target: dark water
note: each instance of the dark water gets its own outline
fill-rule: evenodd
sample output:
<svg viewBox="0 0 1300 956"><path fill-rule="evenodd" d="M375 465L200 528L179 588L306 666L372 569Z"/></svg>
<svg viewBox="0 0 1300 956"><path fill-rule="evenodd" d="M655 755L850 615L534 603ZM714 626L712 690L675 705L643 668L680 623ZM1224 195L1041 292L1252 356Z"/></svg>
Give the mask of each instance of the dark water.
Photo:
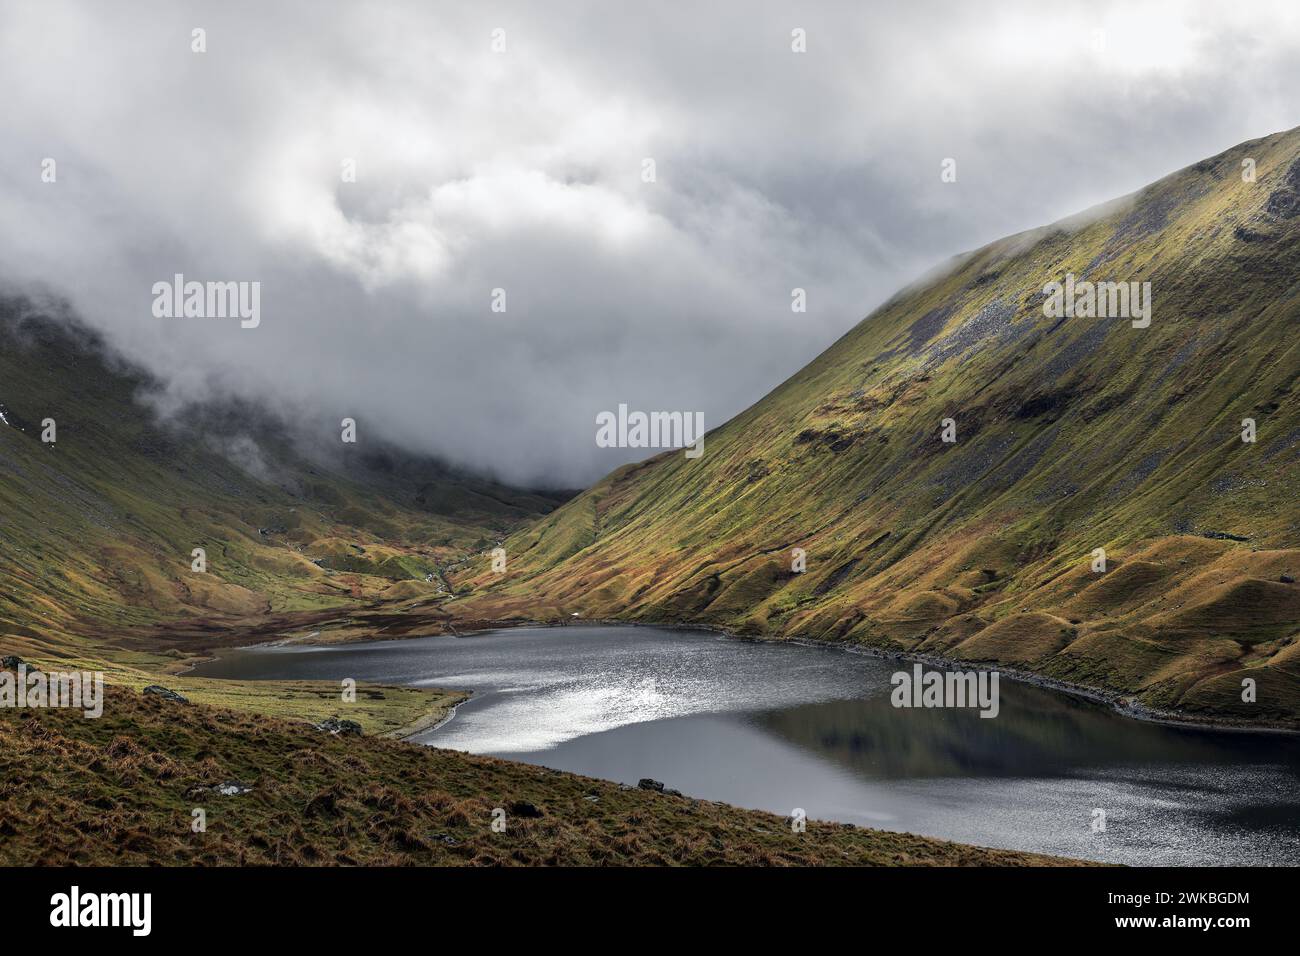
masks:
<svg viewBox="0 0 1300 956"><path fill-rule="evenodd" d="M519 629L463 638L437 637L330 648L294 647L241 650L198 669L196 676L277 679L353 679L474 690L453 720L417 739L432 745L511 758L624 782L652 776L687 794L787 814L800 807L812 818L832 819L980 844L1134 864L1300 864L1300 739L1290 736L1192 730L1139 722L1063 694L1002 679L998 717L984 720L975 710L894 708L890 703L890 675L906 666L829 648L743 642L697 632L592 626L557 629ZM1093 832L1094 809L1106 810L1106 831Z"/></svg>

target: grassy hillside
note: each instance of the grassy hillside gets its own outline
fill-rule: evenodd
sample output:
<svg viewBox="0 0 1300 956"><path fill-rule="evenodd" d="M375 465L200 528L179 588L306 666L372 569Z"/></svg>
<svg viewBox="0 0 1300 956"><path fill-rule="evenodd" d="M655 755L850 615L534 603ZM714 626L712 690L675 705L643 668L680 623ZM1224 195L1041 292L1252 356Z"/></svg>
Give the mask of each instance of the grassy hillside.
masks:
<svg viewBox="0 0 1300 956"><path fill-rule="evenodd" d="M709 434L701 460L671 452L619 471L508 541L509 574L493 575L484 555L463 580L478 592L456 608L466 617L604 618L701 623L758 635L859 643L1016 667L1137 697L1144 705L1258 722L1295 723L1300 714L1300 532L1300 130L1241 145L1076 219L991 243L897 295L764 400ZM1127 318L1047 317L1043 285L1069 273L1079 280L1151 282L1153 311L1149 328L1134 328ZM1259 684L1256 704L1240 700L1245 676ZM1094 548L1106 549L1108 569L1094 574L1090 565ZM1257 442L1240 440L1244 418L1257 422ZM955 420L957 442L941 442L942 420ZM806 573L791 570L794 548L807 551ZM1256 161L1257 181L1242 181L1245 158Z"/></svg>
<svg viewBox="0 0 1300 956"><path fill-rule="evenodd" d="M165 423L148 408L147 397L157 384L110 354L96 336L54 307L11 298L0 302L0 652L106 670L126 686L144 686L216 643L310 634L375 604L397 609L413 601L433 607L448 597L446 570L554 506L556 500L495 485L372 443L340 446L328 464L300 453L285 427L249 406L208 407ZM285 713L285 688L181 680L171 682L198 699L272 713ZM409 705L377 719L375 729L412 722ZM192 570L193 548L206 550L207 572ZM42 441L46 418L55 420L55 442ZM424 694L389 696L428 708Z"/></svg>
<svg viewBox="0 0 1300 956"><path fill-rule="evenodd" d="M88 720L69 710L0 710L0 864L251 865L425 864L440 865L640 864L823 865L1050 865L1073 862L1031 854L975 848L926 838L810 821L805 832L796 834L782 817L501 761L394 741L330 736L298 723L143 697L134 691L112 686L102 719ZM231 781L252 789L226 796L211 788ZM206 813L206 832L192 831L195 807ZM492 830L493 810L505 809L505 831Z"/></svg>

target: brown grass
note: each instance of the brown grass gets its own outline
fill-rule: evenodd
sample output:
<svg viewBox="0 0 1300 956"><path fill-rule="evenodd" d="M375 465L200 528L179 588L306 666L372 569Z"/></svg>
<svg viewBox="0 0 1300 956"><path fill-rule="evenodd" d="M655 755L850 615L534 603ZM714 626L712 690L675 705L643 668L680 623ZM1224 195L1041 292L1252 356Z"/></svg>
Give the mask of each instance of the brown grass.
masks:
<svg viewBox="0 0 1300 956"><path fill-rule="evenodd" d="M90 721L73 711L0 710L0 864L327 865L415 864L424 865L1015 865L1070 863L1064 860L819 822L797 835L781 817L688 798L642 791L566 773L377 738L338 738L298 723L143 697L130 689L109 687L104 717ZM238 797L198 791L232 778L254 788ZM495 807L507 808L507 829L495 833L490 823ZM192 810L206 810L207 832L191 832ZM521 802L537 807L541 817L521 816Z"/></svg>

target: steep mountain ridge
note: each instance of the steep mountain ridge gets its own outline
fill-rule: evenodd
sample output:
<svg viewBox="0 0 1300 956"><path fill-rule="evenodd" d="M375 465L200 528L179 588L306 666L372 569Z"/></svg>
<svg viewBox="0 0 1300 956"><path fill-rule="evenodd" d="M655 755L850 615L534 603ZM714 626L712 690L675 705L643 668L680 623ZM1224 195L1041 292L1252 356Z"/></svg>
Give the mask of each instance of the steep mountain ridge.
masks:
<svg viewBox="0 0 1300 956"><path fill-rule="evenodd" d="M1245 143L1081 216L991 243L894 297L766 398L709 434L700 460L673 451L622 469L506 542L510 570L495 575L484 557L463 580L477 591L456 610L467 617L604 618L704 624L755 635L847 642L1022 668L1083 685L1136 695L1147 706L1267 723L1300 719L1300 504L1298 496L1300 344L1300 129ZM1053 314L1044 288L1073 282L1150 282L1151 319ZM1242 700L1245 677L1257 683L1257 701ZM1256 441L1242 441L1244 418L1255 421ZM1106 550L1106 571L1093 571L1094 549ZM795 571L795 548L806 552L806 572ZM945 419L955 428L955 443L941 440Z"/></svg>

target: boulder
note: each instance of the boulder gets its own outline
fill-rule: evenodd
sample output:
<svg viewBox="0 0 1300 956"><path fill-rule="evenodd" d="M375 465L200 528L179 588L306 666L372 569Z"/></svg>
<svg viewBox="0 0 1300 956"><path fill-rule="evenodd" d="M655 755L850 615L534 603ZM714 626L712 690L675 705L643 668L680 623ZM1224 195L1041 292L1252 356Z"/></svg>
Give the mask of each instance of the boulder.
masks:
<svg viewBox="0 0 1300 956"><path fill-rule="evenodd" d="M160 685L147 685L141 692L146 695L156 696L162 699L179 703L188 703L188 699L184 696L174 691Z"/></svg>
<svg viewBox="0 0 1300 956"><path fill-rule="evenodd" d="M315 725L315 729L335 735L350 736L361 736L363 731L360 724L354 721L340 718L336 716L331 716L319 724Z"/></svg>
<svg viewBox="0 0 1300 956"><path fill-rule="evenodd" d="M639 789L660 792L664 791L665 787L665 783L649 778L641 778L638 782L637 786Z"/></svg>
<svg viewBox="0 0 1300 956"><path fill-rule="evenodd" d="M188 798L195 798L208 795L231 796L238 796L251 792L253 788L237 780L229 779L214 785L198 785L187 789L184 795Z"/></svg>

